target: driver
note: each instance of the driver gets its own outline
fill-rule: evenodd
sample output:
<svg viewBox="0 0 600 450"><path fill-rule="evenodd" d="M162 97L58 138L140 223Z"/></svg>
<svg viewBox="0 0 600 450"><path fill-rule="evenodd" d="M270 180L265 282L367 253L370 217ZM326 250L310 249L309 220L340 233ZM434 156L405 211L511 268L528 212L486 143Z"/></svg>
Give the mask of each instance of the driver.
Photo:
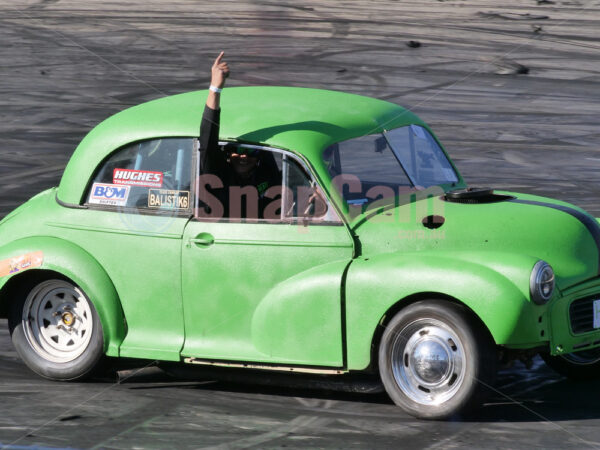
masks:
<svg viewBox="0 0 600 450"><path fill-rule="evenodd" d="M220 118L220 95L230 71L227 62L222 61L225 52L221 52L213 63L211 71L211 81L207 99L202 118L200 132L201 168L201 192L200 199L204 204L204 215L216 218L238 216L245 218L259 218L269 200L265 195L267 188L281 184L281 177L273 156L270 152L263 151L231 144L220 147L218 142ZM232 187L242 188L245 195L232 195ZM241 201L244 196L246 201Z"/></svg>

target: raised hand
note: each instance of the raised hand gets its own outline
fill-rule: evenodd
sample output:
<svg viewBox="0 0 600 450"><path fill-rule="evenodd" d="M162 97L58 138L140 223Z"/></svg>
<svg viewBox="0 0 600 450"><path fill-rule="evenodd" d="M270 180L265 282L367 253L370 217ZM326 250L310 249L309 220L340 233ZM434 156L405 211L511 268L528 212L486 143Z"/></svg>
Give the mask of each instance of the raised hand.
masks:
<svg viewBox="0 0 600 450"><path fill-rule="evenodd" d="M215 60L212 66L211 71L211 85L222 89L225 83L225 79L229 76L229 68L227 62L221 60L223 59L224 53L222 50Z"/></svg>

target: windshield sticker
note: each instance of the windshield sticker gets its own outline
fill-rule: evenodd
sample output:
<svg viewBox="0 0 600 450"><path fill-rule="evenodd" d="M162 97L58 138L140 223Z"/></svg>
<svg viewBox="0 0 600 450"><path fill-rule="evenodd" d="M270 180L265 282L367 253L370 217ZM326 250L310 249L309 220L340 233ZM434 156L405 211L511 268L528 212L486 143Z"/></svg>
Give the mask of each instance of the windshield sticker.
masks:
<svg viewBox="0 0 600 450"><path fill-rule="evenodd" d="M43 251L38 251L36 252L28 253L18 256L0 261L0 277L3 277L17 273L31 268L40 267L43 262Z"/></svg>
<svg viewBox="0 0 600 450"><path fill-rule="evenodd" d="M89 200L89 204L96 204L116 206L125 206L129 195L130 186L122 186L110 184L99 183L95 183L94 182Z"/></svg>
<svg viewBox="0 0 600 450"><path fill-rule="evenodd" d="M148 196L148 208L156 208L172 210L185 210L189 208L190 202L189 200L190 196L190 191L169 190L161 189L150 189Z"/></svg>
<svg viewBox="0 0 600 450"><path fill-rule="evenodd" d="M124 169L117 168L113 170L113 184L134 186L151 187L158 188L162 187L163 179L163 173L161 172L140 170Z"/></svg>

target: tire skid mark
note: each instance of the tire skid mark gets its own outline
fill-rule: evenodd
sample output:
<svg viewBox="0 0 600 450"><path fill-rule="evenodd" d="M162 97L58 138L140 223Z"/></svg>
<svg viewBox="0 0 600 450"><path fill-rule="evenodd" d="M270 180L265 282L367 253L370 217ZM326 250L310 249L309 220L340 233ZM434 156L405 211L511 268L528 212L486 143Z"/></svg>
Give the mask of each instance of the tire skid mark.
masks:
<svg viewBox="0 0 600 450"><path fill-rule="evenodd" d="M50 175L58 173L62 173L65 167L65 163L56 165L34 168L35 169L25 170L19 171L10 175L3 175L0 179L0 186L17 179L21 183L33 183L38 180L33 175L40 175L45 174Z"/></svg>
<svg viewBox="0 0 600 450"><path fill-rule="evenodd" d="M265 444L274 440L286 437L292 433L297 434L297 432L310 428L314 430L318 426L322 428L336 419L300 415L286 423L275 428L275 430L260 434L256 436L245 438L215 446L203 447L206 450L226 450L243 449Z"/></svg>
<svg viewBox="0 0 600 450"><path fill-rule="evenodd" d="M139 428L143 428L145 427L155 420L164 415L162 413L157 415L153 416L142 421L114 435L106 439L90 448L90 450L96 450L104 447L108 445L112 441L119 438L124 436Z"/></svg>

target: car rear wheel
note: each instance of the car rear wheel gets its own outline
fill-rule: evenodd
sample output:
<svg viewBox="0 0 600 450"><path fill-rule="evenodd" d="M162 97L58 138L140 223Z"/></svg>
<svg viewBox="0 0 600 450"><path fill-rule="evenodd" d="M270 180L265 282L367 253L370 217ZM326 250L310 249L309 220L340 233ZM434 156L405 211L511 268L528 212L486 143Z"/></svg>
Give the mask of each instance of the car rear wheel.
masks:
<svg viewBox="0 0 600 450"><path fill-rule="evenodd" d="M495 379L497 359L496 347L488 333L474 320L467 313L464 307L446 301L426 300L409 305L394 316L384 331L379 349L379 368L381 379L388 394L395 403L413 416L429 419L439 419L467 412L480 405Z"/></svg>
<svg viewBox="0 0 600 450"><path fill-rule="evenodd" d="M543 354L542 357L548 366L560 374L575 380L591 380L600 378L600 348L557 356L552 356L548 354Z"/></svg>
<svg viewBox="0 0 600 450"><path fill-rule="evenodd" d="M103 356L103 338L102 329L98 315L92 303L80 288L65 280L54 279L42 281L12 305L9 325L13 343L20 356L30 369L44 377L57 380L79 380L90 376L99 365Z"/></svg>

